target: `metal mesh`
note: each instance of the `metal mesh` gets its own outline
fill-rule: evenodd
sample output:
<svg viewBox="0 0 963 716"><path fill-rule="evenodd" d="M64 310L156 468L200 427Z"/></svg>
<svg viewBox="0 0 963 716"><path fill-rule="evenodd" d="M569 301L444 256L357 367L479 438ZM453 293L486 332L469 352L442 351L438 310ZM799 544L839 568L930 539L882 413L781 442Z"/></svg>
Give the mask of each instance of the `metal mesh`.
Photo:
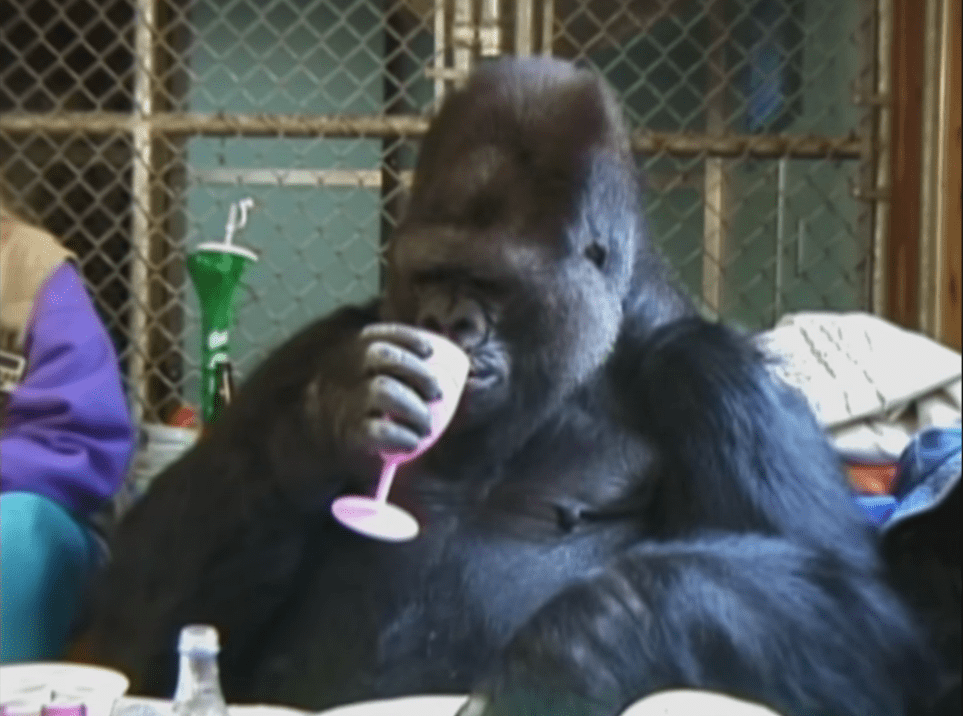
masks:
<svg viewBox="0 0 963 716"><path fill-rule="evenodd" d="M601 72L621 95L648 182L651 231L687 289L708 312L756 328L771 325L784 311L869 308L874 237L878 145L874 96L877 4L831 0L251 0L0 0L0 173L18 208L45 225L75 250L121 355L133 402L144 419L163 419L174 405L197 401L199 346L198 303L183 260L201 242L222 239L230 204L250 195L257 205L238 242L257 250L261 260L245 274L237 298L233 354L241 376L278 343L314 316L376 294L381 282L382 249L399 214L419 138L438 99L484 55L545 52L572 58ZM869 98L865 109L854 104L854 94Z"/></svg>

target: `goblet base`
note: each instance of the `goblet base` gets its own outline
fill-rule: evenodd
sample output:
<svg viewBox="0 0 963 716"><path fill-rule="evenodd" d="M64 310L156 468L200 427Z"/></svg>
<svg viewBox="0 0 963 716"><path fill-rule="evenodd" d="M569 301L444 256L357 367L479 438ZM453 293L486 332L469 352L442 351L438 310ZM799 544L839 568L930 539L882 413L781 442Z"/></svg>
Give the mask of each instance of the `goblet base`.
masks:
<svg viewBox="0 0 963 716"><path fill-rule="evenodd" d="M352 495L339 498L332 504L332 513L341 524L362 535L387 541L399 542L413 539L419 533L419 525L412 515L396 505L369 497Z"/></svg>

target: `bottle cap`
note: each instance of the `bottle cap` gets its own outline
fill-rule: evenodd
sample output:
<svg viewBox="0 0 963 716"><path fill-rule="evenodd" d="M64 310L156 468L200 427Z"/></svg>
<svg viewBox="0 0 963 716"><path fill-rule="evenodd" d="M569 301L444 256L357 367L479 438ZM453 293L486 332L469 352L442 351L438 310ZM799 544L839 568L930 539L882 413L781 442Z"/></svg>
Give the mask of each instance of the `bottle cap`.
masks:
<svg viewBox="0 0 963 716"><path fill-rule="evenodd" d="M213 626L207 625L189 625L181 629L178 647L179 652L196 651L203 651L213 653L219 652L218 632Z"/></svg>

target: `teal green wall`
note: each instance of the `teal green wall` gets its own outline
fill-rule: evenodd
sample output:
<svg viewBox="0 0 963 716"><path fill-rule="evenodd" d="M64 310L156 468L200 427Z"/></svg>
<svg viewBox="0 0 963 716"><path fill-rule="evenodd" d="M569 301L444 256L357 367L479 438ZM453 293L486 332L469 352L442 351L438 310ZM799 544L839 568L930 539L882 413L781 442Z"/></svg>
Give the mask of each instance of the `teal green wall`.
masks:
<svg viewBox="0 0 963 716"><path fill-rule="evenodd" d="M857 205L849 191L858 169L857 161L788 161L783 260L782 313L809 308L847 310L863 306L863 276L860 262L866 252L857 229ZM622 49L597 51L591 58L605 73L621 95L633 124L655 131L705 132L704 96L694 89L706 86L706 59L711 42L701 2L686 5L688 13L657 23L649 35L627 43ZM771 325L774 318L777 208L777 161L728 160L732 210L729 238L723 316L755 328ZM807 0L802 10L803 63L802 115L781 131L790 134L846 135L857 130L858 114L851 97L858 61L853 35L858 25L858 3ZM648 192L650 231L690 293L698 298L702 282L703 199L702 190L703 161L657 158L642 162L647 171L665 177L684 171L693 178L678 189ZM744 99L731 91L727 98L732 121L737 125ZM727 5L731 17L745 12L752 0L734 0ZM804 220L803 262L797 266L799 218Z"/></svg>
<svg viewBox="0 0 963 716"><path fill-rule="evenodd" d="M850 193L859 169L858 161L794 160L787 162L787 196L784 222L782 314L802 310L853 310L863 307L864 278L860 264L867 250L857 228L858 205ZM858 3L806 0L803 63L803 115L783 131L789 134L820 134L845 137L858 129L859 115L852 99L858 64L857 49L852 37L858 25ZM738 208L733 217L731 246L738 251L730 256L726 298L729 316L757 328L771 324L775 290L778 161L736 163L732 176L733 196ZM796 262L800 255L799 219L803 219L802 263Z"/></svg>
<svg viewBox="0 0 963 716"><path fill-rule="evenodd" d="M363 301L377 293L379 281L380 197L379 189L210 184L191 179L198 170L283 168L378 170L382 153L381 140L195 138L187 143L189 178L187 193L188 247L222 238L230 203L251 195L259 204L239 242L260 252L261 261L248 272L238 293L234 355L242 376L274 346L306 322L343 304ZM188 89L187 107L194 112L287 112L379 114L383 112L384 24L380 0L298 0L273 4L200 0L191 5L190 20L196 34L189 57L196 82ZM855 162L788 161L782 312L811 308L857 309L862 303L861 243L856 228L856 205L849 193L857 168ZM659 131L705 131L704 88L709 37L706 19L695 20L703 5L696 2L686 6L692 17L681 16L655 24L650 34L591 55L621 95L633 124ZM776 161L729 161L733 199L724 316L754 327L769 325L774 318L776 235ZM858 57L852 34L857 25L857 4L807 0L804 9L803 114L784 132L844 135L856 129L858 116L850 98ZM690 292L699 296L702 280L703 201L701 160L656 158L644 164L659 179L686 173L691 177L678 189L649 191L650 231ZM413 111L424 111L431 98L431 82L421 74L433 47L430 35L425 31L408 47ZM188 289L187 356L194 366L198 356L197 297ZM799 218L805 220L803 263L797 266ZM196 370L189 372L188 399L196 394ZM750 0L731 0L730 9L746 8ZM411 166L411 144L407 144L403 164Z"/></svg>
<svg viewBox="0 0 963 716"><path fill-rule="evenodd" d="M242 376L271 348L309 320L340 305L364 301L375 294L379 285L380 191L375 188L244 186L202 183L189 179L195 170L216 169L299 168L310 169L379 169L381 154L381 140L281 139L196 137L187 142L189 181L187 203L189 249L204 241L222 240L230 203L251 195L259 204L237 242L255 249L262 258L245 276L236 301L237 330L233 334L233 352ZM380 2L290 0L272 5L253 2L227 5L216 0L194 2L190 19L196 34L190 59L192 72L199 79L190 88L188 102L191 111L242 113L381 113L384 41ZM192 363L198 358L199 330L195 320L187 327L187 356ZM308 28L296 25L292 8L307 14ZM191 316L196 316L197 302L193 289L188 291ZM189 382L189 399L196 394L196 373Z"/></svg>

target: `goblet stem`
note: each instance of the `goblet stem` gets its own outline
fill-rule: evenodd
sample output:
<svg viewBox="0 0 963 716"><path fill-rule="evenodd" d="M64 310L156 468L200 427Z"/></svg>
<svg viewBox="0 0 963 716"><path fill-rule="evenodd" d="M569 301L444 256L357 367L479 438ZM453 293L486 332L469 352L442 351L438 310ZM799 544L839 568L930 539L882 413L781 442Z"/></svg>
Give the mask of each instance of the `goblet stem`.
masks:
<svg viewBox="0 0 963 716"><path fill-rule="evenodd" d="M381 502L387 502L388 494L391 488L397 468L397 463L391 460L386 460L383 467L375 495L375 499Z"/></svg>

